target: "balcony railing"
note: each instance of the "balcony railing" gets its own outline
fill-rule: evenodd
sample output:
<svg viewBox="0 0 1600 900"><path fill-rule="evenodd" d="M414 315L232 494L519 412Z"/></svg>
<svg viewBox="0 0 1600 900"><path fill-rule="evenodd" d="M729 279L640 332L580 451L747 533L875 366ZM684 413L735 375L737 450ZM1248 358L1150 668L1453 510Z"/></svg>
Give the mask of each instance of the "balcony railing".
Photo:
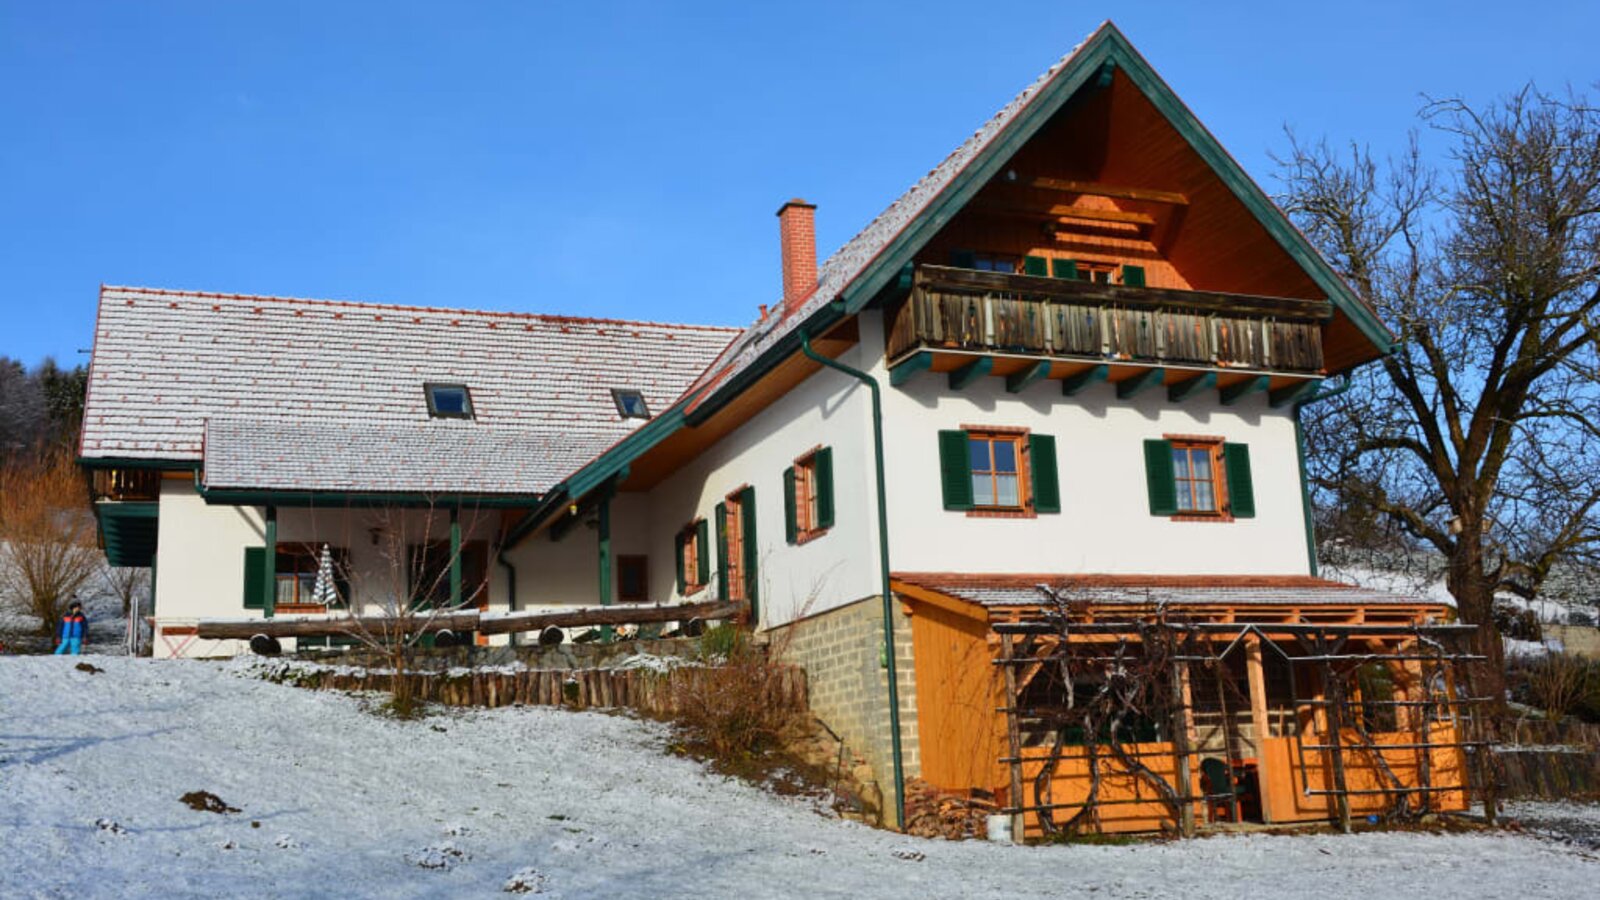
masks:
<svg viewBox="0 0 1600 900"><path fill-rule="evenodd" d="M953 349L1085 360L1312 373L1323 370L1321 326L1333 316L1328 302L1116 285L925 265L918 267L910 297L894 317L888 340L888 356L892 363L917 350Z"/></svg>
<svg viewBox="0 0 1600 900"><path fill-rule="evenodd" d="M150 501L159 500L162 474L159 470L145 469L96 469L92 471L92 484L93 496L96 501Z"/></svg>

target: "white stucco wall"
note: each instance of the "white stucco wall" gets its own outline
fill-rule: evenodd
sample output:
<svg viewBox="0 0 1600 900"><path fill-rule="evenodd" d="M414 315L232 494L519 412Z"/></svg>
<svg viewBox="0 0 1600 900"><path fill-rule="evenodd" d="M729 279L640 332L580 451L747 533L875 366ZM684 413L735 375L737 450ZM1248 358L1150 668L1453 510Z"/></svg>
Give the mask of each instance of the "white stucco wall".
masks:
<svg viewBox="0 0 1600 900"><path fill-rule="evenodd" d="M821 370L745 423L647 493L651 524L649 550L653 598L706 600L716 591L714 509L728 494L746 484L755 487L761 621L766 628L879 593L878 547L868 389L833 370ZM800 456L821 445L833 447L836 524L825 534L799 546L786 544L782 472ZM675 586L674 536L687 524L699 517L708 519L712 583L705 591L681 599ZM859 346L844 355L844 362L858 366L863 362Z"/></svg>
<svg viewBox="0 0 1600 900"><path fill-rule="evenodd" d="M1006 392L1002 377L986 377L960 391L951 391L946 375L924 372L902 387L889 387L881 353L873 367L883 386L892 567L897 571L994 573L1213 574L1305 574L1309 571L1292 412L1271 409L1262 393L1224 407L1214 390L1175 404L1161 388L1153 388L1128 401L1118 399L1113 385L1100 384L1074 397L1062 396L1060 382L1042 381L1015 395ZM982 518L943 509L937 432L966 426L1021 427L1056 437L1063 511L1031 518ZM1175 521L1149 514L1142 442L1169 434L1209 435L1250 446L1256 517L1225 522ZM863 346L883 346L878 314L862 315Z"/></svg>

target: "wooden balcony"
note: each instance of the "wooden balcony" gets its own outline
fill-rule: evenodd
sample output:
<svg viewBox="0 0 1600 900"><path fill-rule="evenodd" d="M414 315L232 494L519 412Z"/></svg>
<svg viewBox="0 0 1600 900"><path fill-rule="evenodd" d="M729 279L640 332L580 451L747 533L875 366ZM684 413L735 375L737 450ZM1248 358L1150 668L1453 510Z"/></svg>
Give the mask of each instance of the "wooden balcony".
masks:
<svg viewBox="0 0 1600 900"><path fill-rule="evenodd" d="M892 316L886 354L897 384L918 370L979 369L978 374L1003 374L994 368L994 358L1021 360L1009 369L1027 368L1039 378L1097 370L1102 381L1109 367L1154 385L1150 370L1192 370L1187 379L1209 374L1207 386L1217 386L1220 374L1233 384L1259 375L1270 379L1272 388L1316 378L1323 374L1322 327L1334 314L1329 302L1129 286L925 265L917 267L909 299Z"/></svg>
<svg viewBox="0 0 1600 900"><path fill-rule="evenodd" d="M92 469L92 491L94 501L159 501L162 473L158 469Z"/></svg>

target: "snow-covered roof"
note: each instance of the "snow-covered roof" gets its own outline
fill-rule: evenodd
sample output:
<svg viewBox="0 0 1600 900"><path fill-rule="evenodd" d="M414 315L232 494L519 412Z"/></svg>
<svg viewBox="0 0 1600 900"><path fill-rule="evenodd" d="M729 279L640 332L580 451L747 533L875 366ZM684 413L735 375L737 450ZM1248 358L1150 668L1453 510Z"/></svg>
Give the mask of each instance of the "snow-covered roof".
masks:
<svg viewBox="0 0 1600 900"><path fill-rule="evenodd" d="M1046 586L1062 595L1099 604L1236 605L1280 605L1287 606L1324 605L1427 604L1417 598L1306 576L1186 575L1023 574L895 573L894 580L985 606L1038 606L1045 598L1039 587Z"/></svg>
<svg viewBox="0 0 1600 900"><path fill-rule="evenodd" d="M611 389L640 389L653 411L666 410L737 332L728 328L106 286L101 294L81 447L84 458L172 460L219 466L206 474L232 487L311 489L335 480L349 489L385 490L403 475L410 489L431 478L444 485L476 472L472 490L485 493L540 490L630 433L643 420L620 417ZM428 382L464 383L471 392L472 421L431 419L423 386ZM214 420L215 453L204 447L208 420Z"/></svg>

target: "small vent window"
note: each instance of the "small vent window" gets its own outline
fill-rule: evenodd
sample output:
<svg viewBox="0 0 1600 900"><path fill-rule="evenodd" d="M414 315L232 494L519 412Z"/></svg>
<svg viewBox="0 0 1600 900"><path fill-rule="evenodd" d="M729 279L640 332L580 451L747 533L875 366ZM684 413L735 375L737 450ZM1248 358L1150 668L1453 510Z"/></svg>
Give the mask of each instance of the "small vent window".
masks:
<svg viewBox="0 0 1600 900"><path fill-rule="evenodd" d="M632 418L647 419L652 417L645 399L640 391L631 389L613 389L612 393L619 415L625 419Z"/></svg>
<svg viewBox="0 0 1600 900"><path fill-rule="evenodd" d="M466 385L460 384L429 383L425 385L425 390L430 416L438 418L461 418L470 419L474 417L470 393Z"/></svg>

